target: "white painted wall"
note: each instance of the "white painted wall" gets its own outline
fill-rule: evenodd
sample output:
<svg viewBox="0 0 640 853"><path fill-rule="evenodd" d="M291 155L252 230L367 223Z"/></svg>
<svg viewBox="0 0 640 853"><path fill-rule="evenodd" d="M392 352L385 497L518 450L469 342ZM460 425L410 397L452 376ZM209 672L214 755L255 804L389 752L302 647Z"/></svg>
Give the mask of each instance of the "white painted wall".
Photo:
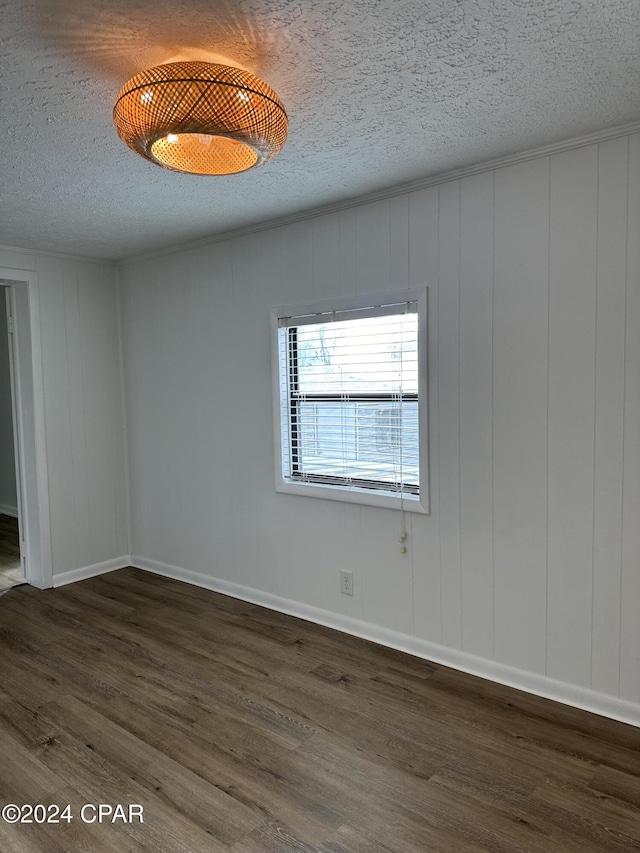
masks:
<svg viewBox="0 0 640 853"><path fill-rule="evenodd" d="M0 248L0 266L17 270L37 271L38 279L45 405L45 420L54 583L95 566L112 565L128 553L124 426L122 408L116 277L113 265L81 260L59 258Z"/></svg>
<svg viewBox="0 0 640 853"><path fill-rule="evenodd" d="M10 368L7 329L5 310L4 290L0 286L0 512L9 512L14 515L17 513L16 482L13 435L11 388Z"/></svg>
<svg viewBox="0 0 640 853"><path fill-rule="evenodd" d="M434 187L172 255L128 264L122 269L133 551L137 563L343 625L368 623L367 633L506 680L601 709L606 697L628 700L626 716L640 721L640 182L640 136L634 135L531 160ZM430 390L431 516L409 516L409 554L399 553L399 515L394 511L274 493L268 309L278 305L426 285L430 287ZM345 567L354 571L354 598L339 594L338 572Z"/></svg>

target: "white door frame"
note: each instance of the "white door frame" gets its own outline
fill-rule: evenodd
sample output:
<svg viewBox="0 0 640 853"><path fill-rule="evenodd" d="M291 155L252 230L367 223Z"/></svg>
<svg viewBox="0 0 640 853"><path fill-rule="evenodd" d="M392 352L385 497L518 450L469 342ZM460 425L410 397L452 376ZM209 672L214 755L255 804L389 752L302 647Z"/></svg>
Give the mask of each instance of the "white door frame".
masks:
<svg viewBox="0 0 640 853"><path fill-rule="evenodd" d="M10 340L12 354L16 457L21 537L24 543L23 565L28 583L39 588L52 587L52 561L45 423L44 390L39 307L38 277L36 272L0 267L0 284L8 287L13 330Z"/></svg>

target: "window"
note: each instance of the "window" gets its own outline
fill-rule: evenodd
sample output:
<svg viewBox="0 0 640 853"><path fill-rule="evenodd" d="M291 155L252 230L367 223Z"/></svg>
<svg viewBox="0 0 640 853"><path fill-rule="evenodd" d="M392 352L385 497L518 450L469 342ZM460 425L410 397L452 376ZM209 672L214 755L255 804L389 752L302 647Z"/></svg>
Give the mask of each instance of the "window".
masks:
<svg viewBox="0 0 640 853"><path fill-rule="evenodd" d="M278 491L427 512L426 289L407 293L321 305L276 309L272 315L274 342L274 387L276 423L276 487Z"/></svg>

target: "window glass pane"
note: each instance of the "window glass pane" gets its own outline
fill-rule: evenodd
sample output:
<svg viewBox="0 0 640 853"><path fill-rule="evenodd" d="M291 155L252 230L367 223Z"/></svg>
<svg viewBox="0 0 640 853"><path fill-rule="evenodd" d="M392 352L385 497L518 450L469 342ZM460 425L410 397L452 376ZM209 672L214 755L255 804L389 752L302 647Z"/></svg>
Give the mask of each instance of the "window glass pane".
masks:
<svg viewBox="0 0 640 853"><path fill-rule="evenodd" d="M328 497L393 507L391 492L402 495L424 512L421 478L425 471L420 436L425 402L417 399L424 390L424 375L419 378L418 347L419 306L426 301L415 298L405 301L395 295L387 295L388 303L372 301L368 307L340 300L333 313L326 305L307 307L297 317L294 311L277 315L280 386L281 483L278 490ZM426 365L426 348L422 339L420 344Z"/></svg>
<svg viewBox="0 0 640 853"><path fill-rule="evenodd" d="M414 401L400 403L392 401L370 402L302 402L297 406L298 471L304 474L375 480L390 484L417 484L419 480L418 437L418 403Z"/></svg>
<svg viewBox="0 0 640 853"><path fill-rule="evenodd" d="M370 392L388 393L402 390L406 393L418 393L417 340L417 313L381 317L363 318L297 327L298 369L298 390L302 393L323 393L338 392L342 394Z"/></svg>

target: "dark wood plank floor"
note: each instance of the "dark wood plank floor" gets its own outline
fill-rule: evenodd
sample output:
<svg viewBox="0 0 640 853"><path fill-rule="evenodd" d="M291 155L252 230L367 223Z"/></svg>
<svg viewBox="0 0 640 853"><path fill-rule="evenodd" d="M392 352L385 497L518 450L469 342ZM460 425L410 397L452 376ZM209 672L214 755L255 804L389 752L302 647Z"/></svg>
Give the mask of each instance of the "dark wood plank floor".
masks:
<svg viewBox="0 0 640 853"><path fill-rule="evenodd" d="M0 598L0 803L71 804L72 823L13 825L0 821L0 851L117 851L269 853L273 851L321 851L325 853L580 853L640 851L640 730L502 687L261 608L130 568L55 590L15 589ZM145 824L83 824L77 815L83 804L142 804Z"/></svg>
<svg viewBox="0 0 640 853"><path fill-rule="evenodd" d="M18 520L0 513L0 573L20 567L19 537L18 528Z"/></svg>

